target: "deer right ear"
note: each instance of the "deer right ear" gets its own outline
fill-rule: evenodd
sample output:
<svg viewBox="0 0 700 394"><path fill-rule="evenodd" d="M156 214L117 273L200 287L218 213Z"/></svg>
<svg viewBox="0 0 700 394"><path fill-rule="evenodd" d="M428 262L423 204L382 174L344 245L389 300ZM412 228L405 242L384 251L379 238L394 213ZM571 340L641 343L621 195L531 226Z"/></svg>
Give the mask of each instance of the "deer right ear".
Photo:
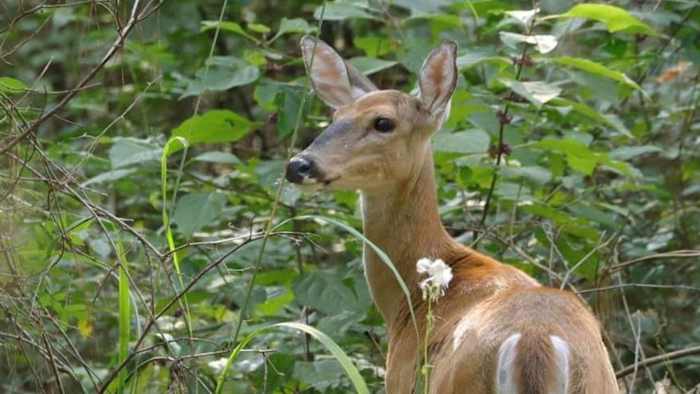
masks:
<svg viewBox="0 0 700 394"><path fill-rule="evenodd" d="M333 49L322 41L310 36L303 36L300 45L307 73L311 80L313 88L318 95L325 103L334 108L349 104L364 94L377 89L374 84L351 65L347 64Z"/></svg>
<svg viewBox="0 0 700 394"><path fill-rule="evenodd" d="M449 104L453 93L457 84L458 71L456 63L457 45L454 41L444 41L439 47L435 49L429 54L424 63L420 72L419 80L420 98L433 117L444 119L449 109Z"/></svg>

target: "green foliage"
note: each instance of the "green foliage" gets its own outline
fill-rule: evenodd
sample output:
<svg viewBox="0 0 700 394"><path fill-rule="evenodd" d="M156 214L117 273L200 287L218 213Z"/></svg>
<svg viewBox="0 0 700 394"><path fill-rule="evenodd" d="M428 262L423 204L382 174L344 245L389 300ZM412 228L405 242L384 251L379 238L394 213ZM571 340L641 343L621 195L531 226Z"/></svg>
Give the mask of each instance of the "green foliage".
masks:
<svg viewBox="0 0 700 394"><path fill-rule="evenodd" d="M433 138L440 210L448 230L460 241L528 272L544 284L579 292L601 320L616 371L625 371L626 392L692 392L700 378L698 353L630 369L637 361L699 345L700 171L700 7L696 1L583 3L542 1L537 12L530 2L480 0L310 1L181 1L139 3L139 20L127 30L135 1L50 3L35 1L4 1L0 22L0 120L0 371L2 392L151 392L320 393L383 392L386 343L384 323L372 303L361 266L362 245L374 249L397 278L395 263L362 235L355 192L305 194L281 181L286 158L311 141L332 119L331 112L310 93L297 43L303 34L319 35L380 87L415 92L417 72L426 54L444 38L458 42L459 79L448 122ZM410 298L408 285L400 280L405 297Z"/></svg>

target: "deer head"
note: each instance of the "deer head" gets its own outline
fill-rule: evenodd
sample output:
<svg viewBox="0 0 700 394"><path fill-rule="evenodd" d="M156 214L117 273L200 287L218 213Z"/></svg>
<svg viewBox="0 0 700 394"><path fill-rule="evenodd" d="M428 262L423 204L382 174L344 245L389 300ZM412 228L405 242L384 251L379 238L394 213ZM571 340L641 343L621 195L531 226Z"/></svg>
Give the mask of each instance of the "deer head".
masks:
<svg viewBox="0 0 700 394"><path fill-rule="evenodd" d="M440 127L449 114L450 101L457 82L456 51L458 46L453 42L447 40L429 54L422 67L419 77L419 95L415 96L396 90L380 90L354 67L345 61L326 43L305 35L300 44L306 69L314 90L323 101L335 110L332 123L304 150L289 161L286 171L286 177L290 182L315 188L374 190L390 187L397 182L404 182L416 176L422 166L427 155L431 155L430 138Z"/></svg>

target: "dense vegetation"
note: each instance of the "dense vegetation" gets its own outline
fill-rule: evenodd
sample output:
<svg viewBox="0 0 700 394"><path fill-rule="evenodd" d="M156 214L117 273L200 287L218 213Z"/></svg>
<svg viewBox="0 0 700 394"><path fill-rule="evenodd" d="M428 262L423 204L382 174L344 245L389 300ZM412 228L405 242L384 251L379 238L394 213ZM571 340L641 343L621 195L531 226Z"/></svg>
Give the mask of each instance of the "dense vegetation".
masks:
<svg viewBox="0 0 700 394"><path fill-rule="evenodd" d="M461 241L528 272L546 284L579 292L601 320L614 364L626 393L700 393L700 134L700 3L696 0L650 1L620 0L592 5L569 0L532 2L487 0L340 0L332 2L288 0L57 1L0 1L0 374L0 392L132 392L343 393L355 390L339 359L370 392L381 392L385 349L384 326L368 294L360 260L362 240L355 192L304 195L281 180L285 159L309 142L329 121L329 110L309 92L297 44L302 34L320 35L381 87L412 91L422 59L443 38L458 41L460 78L449 121L434 138L442 216L450 232Z"/></svg>

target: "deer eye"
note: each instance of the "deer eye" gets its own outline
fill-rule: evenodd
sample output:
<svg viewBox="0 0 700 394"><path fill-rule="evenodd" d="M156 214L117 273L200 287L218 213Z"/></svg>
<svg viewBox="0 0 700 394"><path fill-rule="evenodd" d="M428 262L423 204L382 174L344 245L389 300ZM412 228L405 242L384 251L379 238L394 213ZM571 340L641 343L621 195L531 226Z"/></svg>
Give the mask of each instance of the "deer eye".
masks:
<svg viewBox="0 0 700 394"><path fill-rule="evenodd" d="M379 117L374 120L374 129L380 132L384 133L391 132L396 127L394 121L388 118L380 117Z"/></svg>

